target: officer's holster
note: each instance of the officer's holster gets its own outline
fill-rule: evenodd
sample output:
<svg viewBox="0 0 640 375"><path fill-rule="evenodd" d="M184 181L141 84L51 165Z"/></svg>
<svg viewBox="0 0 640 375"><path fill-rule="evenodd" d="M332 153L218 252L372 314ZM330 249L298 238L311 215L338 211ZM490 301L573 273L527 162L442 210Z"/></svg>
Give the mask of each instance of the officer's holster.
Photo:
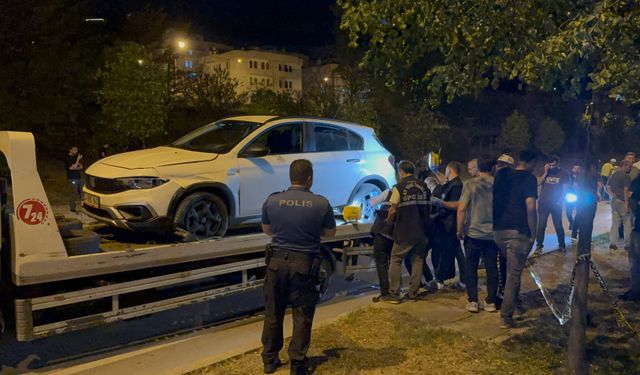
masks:
<svg viewBox="0 0 640 375"><path fill-rule="evenodd" d="M273 248L271 244L270 243L266 245L265 250L265 264L268 266L273 255Z"/></svg>

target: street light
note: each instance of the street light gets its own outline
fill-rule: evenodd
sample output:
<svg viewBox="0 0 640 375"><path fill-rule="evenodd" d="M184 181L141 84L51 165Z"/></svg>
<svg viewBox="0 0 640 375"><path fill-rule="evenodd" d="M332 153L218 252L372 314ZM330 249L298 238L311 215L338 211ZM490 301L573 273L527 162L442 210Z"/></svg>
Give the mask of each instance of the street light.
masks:
<svg viewBox="0 0 640 375"><path fill-rule="evenodd" d="M179 40L177 44L180 49L184 49L186 46L186 42L182 40Z"/></svg>
<svg viewBox="0 0 640 375"><path fill-rule="evenodd" d="M138 59L137 61L139 65L143 65L143 61L144 62L142 59Z"/></svg>

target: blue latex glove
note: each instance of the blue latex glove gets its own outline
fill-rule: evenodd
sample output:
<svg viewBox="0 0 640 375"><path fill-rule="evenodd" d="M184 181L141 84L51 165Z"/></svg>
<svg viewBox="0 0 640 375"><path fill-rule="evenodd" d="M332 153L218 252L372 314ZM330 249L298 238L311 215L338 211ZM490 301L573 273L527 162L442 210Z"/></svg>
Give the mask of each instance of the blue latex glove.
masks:
<svg viewBox="0 0 640 375"><path fill-rule="evenodd" d="M436 197L432 197L431 200L431 204L436 208L440 208L443 206L443 202L442 199Z"/></svg>

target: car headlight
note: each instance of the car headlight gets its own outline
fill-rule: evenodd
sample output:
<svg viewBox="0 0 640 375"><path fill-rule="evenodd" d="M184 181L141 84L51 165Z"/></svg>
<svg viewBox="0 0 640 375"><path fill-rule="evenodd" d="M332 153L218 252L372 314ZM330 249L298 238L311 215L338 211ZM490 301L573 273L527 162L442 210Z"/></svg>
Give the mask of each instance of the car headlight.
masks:
<svg viewBox="0 0 640 375"><path fill-rule="evenodd" d="M130 189L148 189L156 187L168 182L169 180L155 177L128 177L126 178L122 178L116 179L117 182L125 186Z"/></svg>

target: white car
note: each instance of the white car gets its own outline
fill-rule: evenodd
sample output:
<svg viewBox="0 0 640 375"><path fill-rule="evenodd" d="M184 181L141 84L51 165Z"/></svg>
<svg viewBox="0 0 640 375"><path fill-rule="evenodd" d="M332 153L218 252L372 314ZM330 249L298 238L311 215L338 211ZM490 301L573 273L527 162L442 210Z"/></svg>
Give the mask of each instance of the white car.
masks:
<svg viewBox="0 0 640 375"><path fill-rule="evenodd" d="M360 125L327 119L303 117L243 116L221 120L204 126L192 132L170 145L119 154L102 159L86 169L86 184L83 190L83 210L87 215L113 226L140 231L171 232L181 228L200 238L223 235L229 227L260 223L262 205L268 195L286 189L289 185L289 166L293 160L304 158L313 162L314 173L313 192L325 196L338 213L345 205L360 205L363 221L372 220L375 210L367 199L396 184L392 156L376 138L373 129Z"/></svg>

